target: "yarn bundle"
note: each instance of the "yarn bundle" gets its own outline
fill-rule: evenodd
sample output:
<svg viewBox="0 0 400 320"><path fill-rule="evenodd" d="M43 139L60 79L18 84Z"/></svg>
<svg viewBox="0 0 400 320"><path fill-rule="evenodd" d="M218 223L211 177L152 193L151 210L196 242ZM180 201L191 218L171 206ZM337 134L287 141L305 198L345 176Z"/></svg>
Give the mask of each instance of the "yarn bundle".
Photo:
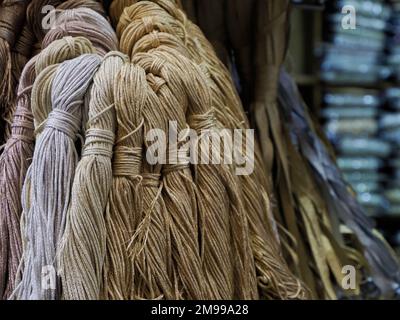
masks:
<svg viewBox="0 0 400 320"><path fill-rule="evenodd" d="M227 130L232 138L239 129L249 134L250 124L231 76L234 67L220 37L210 39L229 69L219 59L215 50L199 28L187 18L179 1L165 0L142 1L114 0L109 7L109 20L101 2L93 0L33 0L24 4L20 20L26 22L17 41L4 41L4 50L10 51L1 62L18 85L2 82L1 100L6 102L8 118L13 119L0 160L0 297L7 299L85 300L176 299L302 299L321 296L336 299L337 293L331 272L338 283L342 279L340 264L354 262L349 257L368 265L358 253L337 242L331 234L333 223L327 216L327 209L317 191L309 187L311 173L294 187L289 203L299 202L301 221L305 223L306 236L300 235L292 208L287 205L283 223L272 204L275 191L272 158L254 141L252 145L246 137L231 145L222 145L206 136L209 132ZM211 155L224 159L227 153L240 156L244 162L254 160L254 166L249 174L238 174L243 168L236 162L200 162ZM240 73L250 80L249 51L241 46L245 36L233 44L241 52ZM288 148L301 171L309 169L297 152ZM299 262L294 248L297 240L304 257L311 257L310 267L303 258ZM46 17L39 13L46 4L58 8ZM48 30L43 27L43 19L55 21ZM311 280L311 265L316 267L317 280ZM157 141L156 132L164 132L165 141ZM300 173L291 168L291 178ZM203 26L215 27L202 19ZM250 98L250 89L243 96ZM247 26L248 18L240 21ZM232 35L233 21L229 19Z"/></svg>

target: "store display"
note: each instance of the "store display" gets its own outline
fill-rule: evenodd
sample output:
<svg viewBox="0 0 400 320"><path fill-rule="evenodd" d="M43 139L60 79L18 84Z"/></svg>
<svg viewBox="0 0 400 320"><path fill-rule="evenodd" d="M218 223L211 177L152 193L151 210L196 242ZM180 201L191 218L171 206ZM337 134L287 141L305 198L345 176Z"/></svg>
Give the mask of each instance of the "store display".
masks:
<svg viewBox="0 0 400 320"><path fill-rule="evenodd" d="M379 83L389 83L397 76L397 20L394 2L348 0L359 12L357 29L344 30L341 26L342 13L338 9L345 1L242 0L110 0L0 0L0 146L0 200L0 299L21 300L243 300L362 299L395 298L400 294L400 263L370 217L397 217L400 206L400 161L396 151L400 143L400 91L394 86L379 87ZM286 72L292 6L302 10L326 10L325 27L329 34L322 48L321 73L314 77L299 77L300 81L321 85L323 124L317 124L317 114L308 109L293 78ZM227 131L236 138L239 131L247 136L226 146L208 135ZM348 265L356 268L352 288L343 286ZM389 26L395 26L391 50L386 50ZM246 173L237 161L244 161L252 167ZM397 238L393 232L383 231L393 244ZM214 160L202 163L211 152ZM226 159L231 150L234 159Z"/></svg>

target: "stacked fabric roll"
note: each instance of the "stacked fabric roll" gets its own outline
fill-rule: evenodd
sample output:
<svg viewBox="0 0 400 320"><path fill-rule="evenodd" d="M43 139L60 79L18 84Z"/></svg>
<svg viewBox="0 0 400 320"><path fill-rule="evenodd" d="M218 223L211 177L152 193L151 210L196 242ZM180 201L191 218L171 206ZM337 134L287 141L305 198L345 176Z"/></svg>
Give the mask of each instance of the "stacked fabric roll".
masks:
<svg viewBox="0 0 400 320"><path fill-rule="evenodd" d="M400 215L400 185L397 178L400 177L400 153L397 151L400 145L400 123L399 119L400 105L400 90L396 85L386 90L387 110L382 116L380 123L382 137L392 144L393 148L393 152L387 162L389 175L386 187L386 197L388 198L390 205L388 210L388 214L397 216ZM392 13L390 24L388 44L388 51L387 62L392 71L392 79L394 84L398 84L400 79L400 2L394 0L390 2Z"/></svg>
<svg viewBox="0 0 400 320"><path fill-rule="evenodd" d="M388 201L388 207L387 214L392 215L396 215L400 214L400 186L398 182L398 178L400 173L400 165L399 158L400 156L398 151L400 144L400 121L399 112L400 92L398 88L391 88L386 90L387 107L386 111L381 114L380 121L380 135L385 141L391 145L393 150L386 160L387 177L385 187L385 195Z"/></svg>
<svg viewBox="0 0 400 320"><path fill-rule="evenodd" d="M338 152L338 164L344 173L347 180L358 194L358 199L371 215L384 214L388 208L388 202L382 189L387 179L386 175L382 173L386 158L391 154L391 144L379 134L380 124L379 120L384 101L379 88L381 81L389 77L391 70L386 64L385 48L386 44L386 32L391 12L390 7L382 1L337 1L328 17L331 33L322 64L322 78L328 87L324 97L324 106L323 117L325 121L325 132L334 143ZM356 11L356 29L345 28L342 24L343 15L340 10L345 5L349 5L354 7ZM378 87L376 91L357 87L363 86ZM338 89L337 86L346 86L346 89ZM359 54L353 54L356 49Z"/></svg>
<svg viewBox="0 0 400 320"><path fill-rule="evenodd" d="M375 84L385 77L389 76L390 71L385 64L385 58L384 53L386 42L386 34L387 24L391 13L390 9L383 1L373 0L347 0L345 1L335 1L331 3L329 13L327 18L328 22L328 30L330 31L329 42L325 49L325 56L321 68L321 75L323 80L329 83L342 84L356 84L360 85L371 84ZM347 21L342 13L342 9L346 6L350 6L354 7L356 15L347 19L352 18L354 26L350 26L351 20Z"/></svg>
<svg viewBox="0 0 400 320"><path fill-rule="evenodd" d="M329 139L334 142L338 152L337 162L345 177L352 187L358 194L358 199L364 206L371 215L378 214L383 214L388 208L387 203L382 190L382 185L385 181L385 175L381 172L387 158L391 152L391 145L379 136L378 116L383 103L378 91L359 90L355 89L346 90L342 90L327 91L324 97L325 108L322 112L325 122L325 131Z"/></svg>

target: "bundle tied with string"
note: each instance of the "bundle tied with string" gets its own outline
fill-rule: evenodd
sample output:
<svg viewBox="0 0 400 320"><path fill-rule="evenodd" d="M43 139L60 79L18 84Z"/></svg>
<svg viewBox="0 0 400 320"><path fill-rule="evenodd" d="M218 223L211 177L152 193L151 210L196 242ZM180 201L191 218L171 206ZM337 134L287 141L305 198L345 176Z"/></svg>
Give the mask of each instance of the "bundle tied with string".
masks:
<svg viewBox="0 0 400 320"><path fill-rule="evenodd" d="M67 223L60 250L60 270L63 288L63 298L69 300L88 300L99 299L101 296L103 269L106 251L106 231L105 210L112 182L112 172L111 157L112 159L115 132L114 89L116 74L127 59L122 53L112 52L106 55L94 77L90 95L88 122L86 125L85 142L81 159L77 167L72 188L71 205L67 214Z"/></svg>
<svg viewBox="0 0 400 320"><path fill-rule="evenodd" d="M229 167L224 165L204 164L200 163L194 167L195 172L194 181L196 188L197 203L200 228L201 254L206 290L209 299L253 299L258 297L255 274L254 260L250 249L247 220L238 190L238 185ZM201 71L193 65L184 57L175 52L168 53L161 50L154 50L152 54L154 73L162 77L168 85L160 88L163 89L170 88L172 93L170 97L164 93L170 101L170 108L177 104L184 107L180 114L183 124L187 124L197 132L199 139L203 138L204 131L217 128L211 102L211 96L205 79ZM204 158L201 153L222 153L211 140L209 149L200 148L198 156ZM185 94L176 103L172 97L179 97L180 92ZM172 113L167 115L167 119L174 119ZM184 116L188 114L188 120Z"/></svg>
<svg viewBox="0 0 400 320"><path fill-rule="evenodd" d="M157 108L160 104L158 98L147 81L145 70L136 66L132 73L126 75L136 78L133 95L126 95L127 86L121 93L125 92L125 95L117 95L122 107L124 101L128 101L135 97L135 93L142 98L133 105L134 109L130 112L135 114L134 122L130 125L132 129L132 139L136 146L133 150L136 154L137 160L142 160L141 173L141 180L138 185L140 193L135 199L139 212L133 216L134 233L129 240L128 247L128 254L130 258L133 278L131 298L136 299L181 299L179 284L177 279L178 275L173 262L172 251L172 242L170 228L170 219L164 199L161 195L163 187L161 179L162 166L158 164L152 166L147 162L146 157L142 158L137 156L140 141L140 137L144 136L150 129L159 129L166 133L167 127L162 120L161 109ZM151 117L145 116L150 112L156 112L155 116ZM145 155L146 148L143 152Z"/></svg>
<svg viewBox="0 0 400 320"><path fill-rule="evenodd" d="M14 102L16 93L15 84L13 81L13 68L12 51L22 29L25 18L25 12L28 1L26 0L19 1L13 0L4 0L0 5L0 72L1 76L0 81L0 113L1 121L0 125L1 133L4 129L7 136L8 137L10 130L9 126L2 119L7 119L10 121L7 116L10 107ZM0 145L5 137L4 138L2 133L0 137Z"/></svg>
<svg viewBox="0 0 400 320"><path fill-rule="evenodd" d="M121 16L125 8L126 8L137 2L139 0L115 0L113 1L112 1L110 6L109 11L110 16L113 26L117 26L119 22ZM170 0L172 1L180 7L182 7L180 0Z"/></svg>
<svg viewBox="0 0 400 320"><path fill-rule="evenodd" d="M107 16L101 1L95 0L68 0L64 2L57 6L56 17L58 12L62 12L64 10L79 8L85 8L90 9L105 17L106 18ZM57 25L57 21L56 19L56 23Z"/></svg>
<svg viewBox="0 0 400 320"><path fill-rule="evenodd" d="M242 298L249 297L254 294L255 282L255 276L253 283L253 291L251 294L251 280L250 280L252 273L246 246L247 224L243 215L241 216L243 210L240 201L233 201L230 205L226 203L226 193L235 189L237 186L232 186L231 190L225 191L224 183L230 184L234 184L234 181L229 181L229 183L219 176L214 168L207 173L211 176L215 176L216 184L208 189L204 188L206 182L200 182L204 185L198 189L204 189L204 193L198 197L206 198L211 207L200 209L202 217L198 217L202 224L207 224L207 226L201 225L204 230L201 235L208 239L203 242L205 256L203 265L206 270L206 293L208 297L223 298L229 299L236 296ZM185 48L171 35L166 33L154 33L146 35L135 43L134 49L130 50L134 60L141 64L149 70L148 80L151 80L158 89L159 94L164 91L167 86L161 86L172 74L176 74L180 71L181 76L183 78L188 70L181 70L167 69L163 75L160 74L166 60L160 57L152 56L134 55L138 51L144 51L156 48L155 51L161 52L166 45L175 45L181 52L185 52ZM164 126L168 125L168 120L179 120L181 130L186 121L185 116L185 111L189 98L181 93L188 88L182 87L184 82L178 78L175 82L167 83L172 87L171 91L176 92L169 97L165 93L161 96L163 103L169 103L169 108L164 107L160 110L169 111L166 115L164 122ZM239 229L236 233L239 240L235 243L234 250L230 250L231 244L230 233L231 235L230 224L235 225L236 220L239 225L241 224L244 231ZM228 216L229 210L229 206L233 207L238 213L239 219L235 219L231 222ZM185 106L181 112L174 111L173 104ZM180 180L169 179L167 174L163 181L164 187L166 180L170 181L172 185ZM148 117L149 121L155 121L152 119L157 119L159 112L155 110L155 114L151 117ZM187 227L178 229L176 234L186 232ZM124 43L122 39L128 39L123 37L121 39L121 46L131 45L128 43ZM217 189L221 191L217 193L222 198L216 198L214 193ZM210 95L203 83L204 95ZM224 265L219 271L212 265ZM236 289L233 280L235 275L238 281ZM237 264L233 260L232 256L239 257ZM211 197L207 193L213 193L214 200L208 200ZM185 167L177 166L177 173ZM179 60L174 60L171 64L179 64ZM169 59L175 54L180 54L174 50ZM163 193L164 199L168 199L168 194ZM194 96L195 89L189 86ZM173 96L182 98L174 101ZM183 239L186 235L179 234ZM242 284L240 279L246 279ZM153 77L155 73L158 77ZM178 175L175 179L180 179ZM177 266L181 267L182 263ZM241 261L241 257L245 262ZM235 255L235 250L238 250ZM222 212L222 218L220 212Z"/></svg>
<svg viewBox="0 0 400 320"><path fill-rule="evenodd" d="M166 163L162 168L162 191L161 195L167 208L170 234L171 234L172 256L177 274L177 279L181 294L180 298L189 299L210 299L212 295L210 288L208 288L201 261L199 233L202 223L197 211L196 187L193 181L189 164L189 151L185 139L181 142L170 140L166 144L169 154L165 157ZM188 104L188 100L179 81L171 82L161 70L167 66L162 65L163 61L150 54L139 54L133 57L133 61L145 69L147 81L152 95L157 103L156 107L147 105L143 112L147 130L154 128L162 128L173 130L177 136L188 127L186 123L185 114ZM165 72L173 73L172 69Z"/></svg>
<svg viewBox="0 0 400 320"><path fill-rule="evenodd" d="M31 91L34 78L34 67L35 59L32 59L23 71L18 89L17 108L14 115L14 119L11 130L11 135L5 146L2 154L0 157L0 192L3 196L0 199L0 227L1 233L0 242L0 298L6 299L15 287L15 279L22 251L22 246L20 234L20 218L22 211L20 196L25 175L30 163L34 148L33 117L31 112L30 103Z"/></svg>
<svg viewBox="0 0 400 320"><path fill-rule="evenodd" d="M212 224L216 231L226 237L230 235L227 209L223 211L225 216L219 219L216 213L217 209L209 215L213 218L205 218L204 208L201 212L202 217L197 217L196 200L193 196L196 189L186 163L175 165L167 165L162 168L158 165L151 169L152 175L144 174L143 178L149 178L152 182L147 185L155 190L161 187L161 194L155 193L167 207L167 211L171 213L171 217L167 217L167 222L170 222L169 229L171 236L172 253L177 271L171 281L179 281L178 286L182 288L179 298L219 297L234 297L232 256L229 251L230 239L210 240L202 245L207 256L203 259L206 263L196 263L202 249L196 240L199 229L204 228L204 233L208 239L217 237L215 233L209 236L208 231ZM121 48L129 48L127 53L132 55L133 60L147 70L147 79L152 90L149 96L154 103L145 109L145 133L152 128L161 128L168 130L168 121L177 121L178 131L186 127L185 110L187 109L188 99L178 79L164 87L166 76L161 74L162 59L157 60L155 56L143 55L137 53L153 49L158 50L166 46L171 46L180 50L174 54L187 51L173 35L167 33L159 34L154 33L139 39L135 39L136 26L140 27L141 20L127 27L126 37L121 37ZM139 238L142 233L151 228L152 213L148 212L144 217L133 239ZM224 272L219 271L208 264L220 264ZM178 145L171 141L169 147L177 150ZM216 199L224 208L225 199ZM135 251L146 250L150 252L151 248L143 249L144 245ZM162 183L156 181L162 173ZM180 110L175 110L177 105L183 106ZM187 155L182 154L184 163ZM163 298L169 298L164 293ZM180 204L177 199L183 200ZM159 108L153 107L160 104ZM143 188L145 193L148 188ZM189 262L187 257L192 257ZM192 270L198 270L195 274ZM142 185L147 186L144 181ZM173 86L168 90L168 86ZM204 227L204 223L209 224ZM215 255L215 260L211 261ZM164 263L168 265L168 260Z"/></svg>
<svg viewBox="0 0 400 320"><path fill-rule="evenodd" d="M61 4L65 0L31 0L27 8L26 13L26 20L27 26L34 36L36 42L40 45L45 35L49 30L43 29L43 22L49 21L45 18L48 13L48 10L43 10L43 8L48 8L52 7L57 8L57 6Z"/></svg>
<svg viewBox="0 0 400 320"><path fill-rule="evenodd" d="M50 43L67 35L76 37L77 36L85 36L90 40L100 55L104 55L111 50L116 50L118 47L118 41L114 31L107 20L101 15L92 9L86 8L78 8L62 11L57 17L55 27L48 32L44 38L42 43L42 47L46 47Z"/></svg>
<svg viewBox="0 0 400 320"><path fill-rule="evenodd" d="M112 187L107 204L105 217L107 232L106 246L107 250L104 268L104 298L111 300L123 300L134 299L136 286L132 283L134 276L131 262L128 252L129 243L138 224L142 208L141 201L142 194L141 185L142 178L141 173L143 136L143 124L141 112L147 97L147 91L144 71L129 63L125 63L115 79L114 84L114 93L117 124L116 139L114 149Z"/></svg>
<svg viewBox="0 0 400 320"><path fill-rule="evenodd" d="M4 277L8 276L8 288L5 294L8 297L15 287L17 269L21 255L21 250L20 217L22 212L21 201L21 192L25 177L33 154L34 144L34 136L32 131L34 126L31 108L31 91L35 76L48 66L73 57L80 52L92 52L92 48L90 42L83 38L75 39L66 38L55 42L45 50L43 54L32 58L25 68L22 74L19 90L19 97L17 101L17 107L12 128L12 135L6 145L0 161L0 165L6 178L1 180L0 188L9 196L0 198L0 216L3 222L2 226L6 228L4 233L2 249L8 250L8 254L2 254L1 265L5 269L8 262L8 273L4 272ZM33 103L39 104L38 97L35 93ZM48 111L39 122L40 123L47 117Z"/></svg>
<svg viewBox="0 0 400 320"><path fill-rule="evenodd" d="M35 44L40 43L44 35L51 27L49 17L53 18L54 11L51 11L46 17L45 15L50 7L65 9L83 5L79 0L70 0L63 3L59 0L33 0L31 1L24 1L26 10L24 9L21 13L23 17L21 20L25 22L11 51L11 88L15 87L19 80L23 68L35 49ZM4 114L5 126L4 131L6 141L11 132L11 126L13 117L16 107L16 103L12 102L7 106ZM97 8L93 5L89 5L95 0L86 1L86 5L90 7ZM95 2L100 6L100 3Z"/></svg>
<svg viewBox="0 0 400 320"><path fill-rule="evenodd" d="M45 99L45 103L32 105L33 111L35 118L46 121L37 125L43 130L37 138L33 160L24 184L26 202L24 208L24 227L23 232L25 243L23 260L24 268L22 279L16 290L17 298L24 299L54 299L60 296L60 288L58 278L54 284L57 288L51 286L47 290L41 286L41 274L43 266L56 269L56 250L59 246L64 231L67 210L70 203L70 194L75 170L78 159L75 143L81 124L83 98L95 72L100 62L99 56L91 54L83 54L76 58L62 63L59 67L51 65L42 71L35 83L40 99ZM42 115L49 111L47 119ZM51 97L49 102L49 92Z"/></svg>
<svg viewBox="0 0 400 320"><path fill-rule="evenodd" d="M153 2L143 1L125 9L120 19L117 29L117 33L121 39L121 50L131 55L138 51L151 50L155 38L164 50L177 49L181 53L187 55L195 62L201 65L203 71L207 76L207 83L211 90L212 101L218 126L222 128L237 129L247 129L248 125L241 104L227 70L217 58L211 46L197 27L187 20L183 13L171 2L162 0ZM256 259L258 277L261 296L268 297L297 298L304 297L304 291L300 282L292 275L280 253L280 247L276 237L276 226L271 213L268 193L271 189L266 175L263 171L261 155L257 143L255 149L255 160L254 175L239 177L240 189L243 193L242 197L248 218L250 228L253 253ZM143 37L147 34L152 37ZM175 34L175 38L170 36ZM280 268L275 267L280 264Z"/></svg>

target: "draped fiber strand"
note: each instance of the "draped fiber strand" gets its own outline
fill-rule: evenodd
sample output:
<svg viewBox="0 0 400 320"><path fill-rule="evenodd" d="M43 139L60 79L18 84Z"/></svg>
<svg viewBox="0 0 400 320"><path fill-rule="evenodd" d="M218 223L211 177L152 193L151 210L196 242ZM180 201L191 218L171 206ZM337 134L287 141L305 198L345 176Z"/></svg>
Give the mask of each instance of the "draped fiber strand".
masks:
<svg viewBox="0 0 400 320"><path fill-rule="evenodd" d="M72 188L71 205L67 213L67 224L60 251L60 266L63 285L64 299L99 299L102 286L102 273L106 250L106 230L104 213L112 182L112 168L111 163L115 134L115 118L113 92L116 75L124 60L124 56L116 51L105 56L93 79L93 84L90 92L89 113L85 136L85 144L83 148L82 158L77 167Z"/></svg>
<svg viewBox="0 0 400 320"><path fill-rule="evenodd" d="M29 172L30 179L29 206L23 209L26 213L25 226L27 240L26 257L24 256L25 269L21 283L20 298L47 299L54 299L60 296L60 289L59 285L44 291L41 285L41 275L43 267L56 268L56 251L59 246L65 227L66 214L70 201L70 193L74 174L78 159L78 155L74 144L81 124L83 97L100 62L99 56L86 54L61 64L57 69L52 82L44 81L46 85L51 86L51 100L52 110L49 114L43 129L36 143L34 155Z"/></svg>

